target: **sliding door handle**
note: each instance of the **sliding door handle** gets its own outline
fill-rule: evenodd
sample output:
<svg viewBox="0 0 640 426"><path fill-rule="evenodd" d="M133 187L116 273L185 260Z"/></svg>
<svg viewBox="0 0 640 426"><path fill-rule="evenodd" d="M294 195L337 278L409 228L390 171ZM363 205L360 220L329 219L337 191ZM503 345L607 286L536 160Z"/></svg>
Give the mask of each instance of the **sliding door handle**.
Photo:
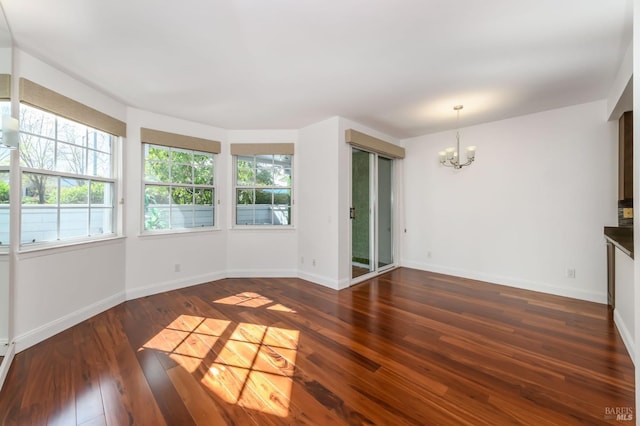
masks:
<svg viewBox="0 0 640 426"><path fill-rule="evenodd" d="M356 215L356 211L355 207L351 207L349 210L349 213L350 219L355 219Z"/></svg>

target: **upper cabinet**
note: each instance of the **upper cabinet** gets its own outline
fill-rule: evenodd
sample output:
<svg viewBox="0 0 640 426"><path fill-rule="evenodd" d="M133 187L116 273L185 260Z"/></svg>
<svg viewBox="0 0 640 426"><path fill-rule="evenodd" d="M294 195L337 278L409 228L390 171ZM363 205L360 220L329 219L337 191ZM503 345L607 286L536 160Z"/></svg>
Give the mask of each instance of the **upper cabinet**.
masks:
<svg viewBox="0 0 640 426"><path fill-rule="evenodd" d="M618 200L628 200L633 198L633 111L628 111L623 114L619 120L619 173L618 196Z"/></svg>

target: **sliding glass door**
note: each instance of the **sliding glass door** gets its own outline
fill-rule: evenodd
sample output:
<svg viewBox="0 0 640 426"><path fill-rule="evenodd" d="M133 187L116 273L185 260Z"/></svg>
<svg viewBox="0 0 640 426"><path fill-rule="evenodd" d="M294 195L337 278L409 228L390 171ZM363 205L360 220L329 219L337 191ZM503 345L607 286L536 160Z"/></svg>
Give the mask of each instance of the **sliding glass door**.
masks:
<svg viewBox="0 0 640 426"><path fill-rule="evenodd" d="M393 160L374 153L352 148L352 155L351 192L352 196L351 213L351 241L352 279L363 277L394 266L393 205Z"/></svg>

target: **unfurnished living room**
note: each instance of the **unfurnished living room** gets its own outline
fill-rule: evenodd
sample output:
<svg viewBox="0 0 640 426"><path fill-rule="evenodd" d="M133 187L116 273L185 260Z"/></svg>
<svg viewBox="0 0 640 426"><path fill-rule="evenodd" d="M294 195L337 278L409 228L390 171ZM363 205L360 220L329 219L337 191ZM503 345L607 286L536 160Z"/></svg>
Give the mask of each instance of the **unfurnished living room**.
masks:
<svg viewBox="0 0 640 426"><path fill-rule="evenodd" d="M639 161L634 159L634 71L640 66L634 22L640 19L640 0L498 0L188 1L0 0L0 425L402 425L531 425L636 424L640 344L640 264L634 260Z"/></svg>

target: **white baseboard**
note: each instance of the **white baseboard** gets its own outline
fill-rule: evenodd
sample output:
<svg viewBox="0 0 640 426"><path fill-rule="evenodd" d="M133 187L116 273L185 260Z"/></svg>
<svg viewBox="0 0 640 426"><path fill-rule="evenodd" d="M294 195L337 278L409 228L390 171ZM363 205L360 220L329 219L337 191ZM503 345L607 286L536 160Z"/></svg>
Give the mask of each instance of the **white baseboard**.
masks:
<svg viewBox="0 0 640 426"><path fill-rule="evenodd" d="M288 278L297 277L297 270L278 269L252 270L243 269L239 270L226 270L226 278L273 278L284 277Z"/></svg>
<svg viewBox="0 0 640 426"><path fill-rule="evenodd" d="M297 277L304 280L312 282L312 283L324 286L334 290L339 290L341 283L339 282L323 276L309 273L300 271L297 271Z"/></svg>
<svg viewBox="0 0 640 426"><path fill-rule="evenodd" d="M2 339L0 339L0 356L5 356L9 348L9 343L8 339L4 338Z"/></svg>
<svg viewBox="0 0 640 426"><path fill-rule="evenodd" d="M141 287L127 288L125 293L126 297L126 300L130 300L165 292L201 284L226 278L226 274L222 272L218 273L207 274L181 279L173 280L151 285Z"/></svg>
<svg viewBox="0 0 640 426"><path fill-rule="evenodd" d="M566 297L599 303L606 303L606 289L600 292L571 288L553 286L548 284L492 274L486 274L454 268L445 267L437 265L405 260L400 265L404 267L472 279L505 286L540 292Z"/></svg>
<svg viewBox="0 0 640 426"><path fill-rule="evenodd" d="M622 317L616 308L614 311L614 322L617 328L624 343L628 353L631 359L634 363L636 365L634 346L634 338L630 333Z"/></svg>
<svg viewBox="0 0 640 426"><path fill-rule="evenodd" d="M2 363L0 363L0 390L1 390L10 368L12 362L16 352L16 348L13 342L7 346L7 350L5 353Z"/></svg>
<svg viewBox="0 0 640 426"><path fill-rule="evenodd" d="M42 325L15 338L15 351L20 352L44 340L81 322L113 307L125 301L125 292L119 292L113 295L89 305L48 323Z"/></svg>

